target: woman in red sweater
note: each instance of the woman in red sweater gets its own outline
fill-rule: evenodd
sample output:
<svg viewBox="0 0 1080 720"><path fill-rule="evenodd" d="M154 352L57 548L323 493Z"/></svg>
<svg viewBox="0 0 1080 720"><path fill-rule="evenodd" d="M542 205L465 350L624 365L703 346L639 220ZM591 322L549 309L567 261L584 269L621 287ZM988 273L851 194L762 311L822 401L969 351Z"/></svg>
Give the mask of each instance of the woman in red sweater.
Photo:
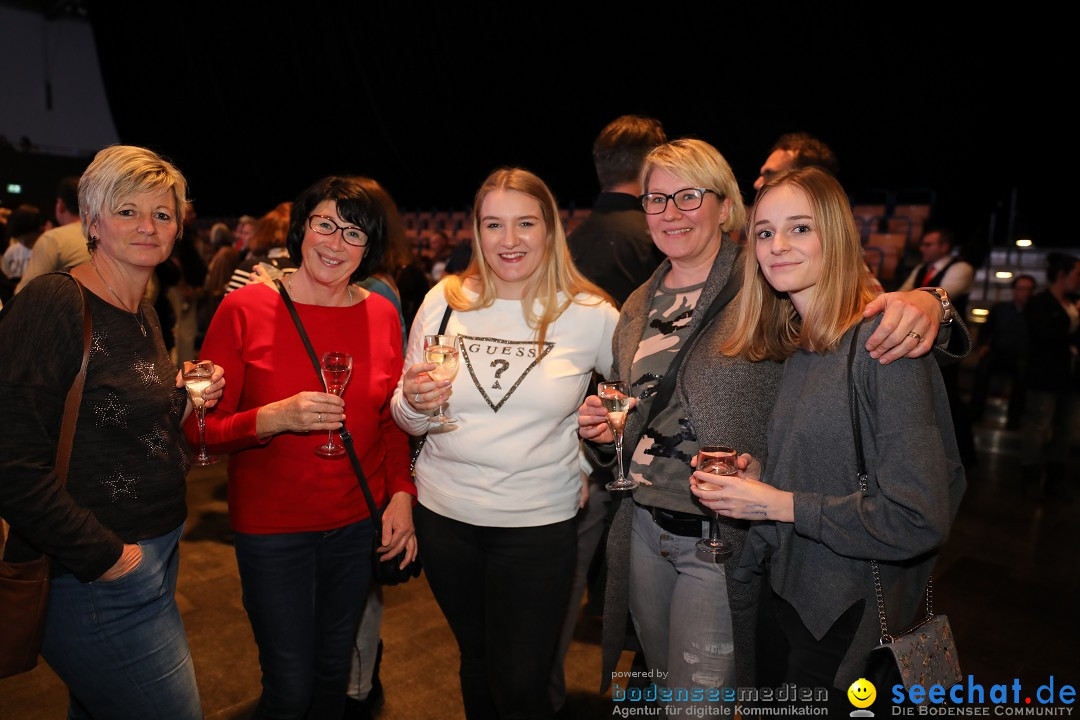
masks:
<svg viewBox="0 0 1080 720"><path fill-rule="evenodd" d="M264 690L254 717L342 717L351 649L369 583L372 523L356 476L347 458L324 459L313 452L346 417L366 476L378 503L386 504L381 548L392 556L406 548L405 563L416 555L411 509L415 488L410 478L408 441L390 417L389 402L402 369L401 330L397 312L389 301L354 285L379 263L386 246L386 218L380 202L355 178L329 177L308 188L293 204L287 246L299 269L284 281L317 355L332 351L349 353L353 359L352 375L342 398L325 392L281 295L273 285L253 284L229 294L215 315L202 346L202 357L224 367L230 379L229 394L206 420L207 445L229 455L229 506L244 601L259 649Z"/></svg>

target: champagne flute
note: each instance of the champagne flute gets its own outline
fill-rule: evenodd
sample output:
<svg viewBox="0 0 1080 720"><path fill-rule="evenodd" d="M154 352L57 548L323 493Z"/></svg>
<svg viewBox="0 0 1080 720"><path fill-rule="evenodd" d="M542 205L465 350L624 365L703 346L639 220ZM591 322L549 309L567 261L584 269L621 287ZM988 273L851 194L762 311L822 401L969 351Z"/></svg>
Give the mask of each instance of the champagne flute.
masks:
<svg viewBox="0 0 1080 720"><path fill-rule="evenodd" d="M719 476L735 475L737 471L736 462L736 452L732 447L707 445L700 447L697 459L697 470ZM714 512L710 522L710 537L699 540L696 545L698 550L717 556L726 555L730 553L732 549L729 542L719 539L718 534L719 513ZM703 482L699 478L698 486L705 490L718 490L723 488L719 483Z"/></svg>
<svg viewBox="0 0 1080 720"><path fill-rule="evenodd" d="M351 376L353 360L351 354L340 352L326 352L321 359L322 375L327 392L341 397ZM328 458L336 458L345 454L345 447L336 442L337 431L329 430L327 443L317 447L314 451L317 455Z"/></svg>
<svg viewBox="0 0 1080 720"><path fill-rule="evenodd" d="M429 377L436 382L441 382L454 379L458 371L459 365L459 352L457 348L458 339L456 335L428 335L424 337L425 358L426 362L438 364L436 368L428 372ZM438 414L431 418L430 422L437 425L454 424L457 420L445 414L445 404L440 404Z"/></svg>
<svg viewBox="0 0 1080 720"><path fill-rule="evenodd" d="M204 466L215 463L217 458L207 453L205 443L205 401L203 397L204 391L210 386L215 365L209 359L199 361L183 361L183 379L197 416L200 440L200 451L193 461L193 465Z"/></svg>
<svg viewBox="0 0 1080 720"><path fill-rule="evenodd" d="M618 471L617 479L609 482L604 486L610 491L621 491L634 489L639 485L638 481L626 478L624 473L623 446L623 438L626 416L630 406L630 397L626 383L621 381L599 383L598 388L598 394L607 412L607 422L614 436Z"/></svg>

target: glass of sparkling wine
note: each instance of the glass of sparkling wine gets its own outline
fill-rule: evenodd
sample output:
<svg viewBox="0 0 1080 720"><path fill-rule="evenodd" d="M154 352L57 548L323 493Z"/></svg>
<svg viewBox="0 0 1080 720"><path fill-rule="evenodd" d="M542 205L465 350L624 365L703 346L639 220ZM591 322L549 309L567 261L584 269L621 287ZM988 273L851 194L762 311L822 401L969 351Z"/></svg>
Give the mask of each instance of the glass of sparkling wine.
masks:
<svg viewBox="0 0 1080 720"><path fill-rule="evenodd" d="M321 359L322 375L327 392L341 397L351 376L353 360L351 354L340 352L326 352ZM337 431L331 429L328 433L328 441L323 445L318 446L314 451L317 455L328 458L336 458L345 454L345 447L336 442Z"/></svg>
<svg viewBox="0 0 1080 720"><path fill-rule="evenodd" d="M736 452L733 448L725 446L708 446L700 446L697 458L697 470L719 476L735 475L737 471L735 460ZM731 544L718 538L718 529L719 513L714 512L710 522L710 537L699 540L696 545L697 549L716 556L725 555L731 552ZM698 486L706 490L717 490L723 488L720 483L708 483L698 480Z"/></svg>
<svg viewBox="0 0 1080 720"><path fill-rule="evenodd" d="M199 361L185 361L183 365L183 379L197 416L200 439L200 451L193 461L193 465L200 466L210 465L216 462L217 458L207 453L205 443L205 401L202 394L209 387L214 370L214 364L208 360Z"/></svg>
<svg viewBox="0 0 1080 720"><path fill-rule="evenodd" d="M456 335L428 335L424 337L425 358L426 362L438 364L436 368L427 373L434 382L441 382L454 379L458 371L459 365L459 352L457 347L458 339ZM440 405L438 414L431 418L430 422L437 425L452 424L457 423L456 419L445 414L445 405Z"/></svg>
<svg viewBox="0 0 1080 720"><path fill-rule="evenodd" d="M621 381L599 383L598 388L598 394L607 412L607 421L615 440L616 455L618 466L618 477L604 486L610 491L622 491L635 489L639 484L636 480L625 478L623 461L623 438L626 416L630 406L630 397L626 383Z"/></svg>

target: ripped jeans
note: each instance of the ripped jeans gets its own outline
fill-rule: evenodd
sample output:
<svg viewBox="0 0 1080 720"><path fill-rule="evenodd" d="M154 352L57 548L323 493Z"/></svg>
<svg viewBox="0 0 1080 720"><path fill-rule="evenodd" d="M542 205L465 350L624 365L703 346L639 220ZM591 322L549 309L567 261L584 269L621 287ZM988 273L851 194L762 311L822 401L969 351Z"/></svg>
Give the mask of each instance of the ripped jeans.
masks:
<svg viewBox="0 0 1080 720"><path fill-rule="evenodd" d="M686 698L696 688L703 688L708 698L710 688L735 687L735 671L733 633L724 565L695 549L698 538L674 535L655 524L648 510L635 506L632 533L629 604L634 624L650 670L654 671L654 681L673 690L677 699L684 688ZM715 706L721 702L676 700L668 703L668 716L683 717L690 706ZM703 525L703 537L708 531L708 520Z"/></svg>

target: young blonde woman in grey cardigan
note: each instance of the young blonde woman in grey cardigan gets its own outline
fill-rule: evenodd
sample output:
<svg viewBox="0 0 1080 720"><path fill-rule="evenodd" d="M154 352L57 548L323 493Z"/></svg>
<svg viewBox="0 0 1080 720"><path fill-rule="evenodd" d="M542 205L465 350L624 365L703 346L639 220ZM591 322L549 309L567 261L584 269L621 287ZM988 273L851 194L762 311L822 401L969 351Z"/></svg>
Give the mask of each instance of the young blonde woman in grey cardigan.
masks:
<svg viewBox="0 0 1080 720"><path fill-rule="evenodd" d="M784 371L769 424L766 462L742 454L738 476L719 478L695 471L691 491L708 507L730 518L761 520L750 531L735 579L747 580L764 570L766 578L759 603L757 650L758 685L768 688L794 682L799 686L835 688L829 695L842 708L845 689L861 675L880 634L870 560L878 560L891 627L906 627L916 615L927 578L956 513L965 482L940 373L931 357L887 365L875 362L863 348L876 322L859 323L872 296L865 282L858 237L844 190L830 174L808 167L770 181L760 191L749 222L743 286L736 326L722 352L752 360L785 360ZM853 366L863 443L869 475L867 489L859 489L848 393L848 354L853 332L860 335Z"/></svg>

